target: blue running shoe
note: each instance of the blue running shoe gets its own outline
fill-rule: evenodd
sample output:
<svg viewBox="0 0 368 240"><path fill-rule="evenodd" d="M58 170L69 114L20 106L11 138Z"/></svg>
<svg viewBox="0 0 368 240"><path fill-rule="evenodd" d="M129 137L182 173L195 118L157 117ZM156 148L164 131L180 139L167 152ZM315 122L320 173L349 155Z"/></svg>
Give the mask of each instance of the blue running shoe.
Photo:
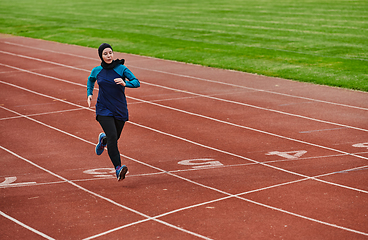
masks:
<svg viewBox="0 0 368 240"><path fill-rule="evenodd" d="M104 133L100 133L99 136L98 144L96 146L95 151L97 155L101 155L103 153L104 149L107 144L106 134Z"/></svg>
<svg viewBox="0 0 368 240"><path fill-rule="evenodd" d="M125 179L125 176L128 170L127 166L124 165L120 167L119 165L116 169L116 173L117 179L119 181Z"/></svg>

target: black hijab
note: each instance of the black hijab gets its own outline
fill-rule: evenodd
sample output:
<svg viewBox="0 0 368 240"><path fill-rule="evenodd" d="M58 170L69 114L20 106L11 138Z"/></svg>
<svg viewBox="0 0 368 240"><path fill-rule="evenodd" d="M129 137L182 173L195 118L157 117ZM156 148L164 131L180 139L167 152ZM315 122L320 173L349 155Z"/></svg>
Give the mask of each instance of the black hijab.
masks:
<svg viewBox="0 0 368 240"><path fill-rule="evenodd" d="M101 61L101 66L105 69L112 69L118 65L121 64L123 65L125 61L124 59L117 59L112 61L112 63L108 64L103 60L102 55L104 49L107 48L111 48L113 51L112 46L106 43L102 43L99 47L98 49L98 53L100 58L102 62Z"/></svg>

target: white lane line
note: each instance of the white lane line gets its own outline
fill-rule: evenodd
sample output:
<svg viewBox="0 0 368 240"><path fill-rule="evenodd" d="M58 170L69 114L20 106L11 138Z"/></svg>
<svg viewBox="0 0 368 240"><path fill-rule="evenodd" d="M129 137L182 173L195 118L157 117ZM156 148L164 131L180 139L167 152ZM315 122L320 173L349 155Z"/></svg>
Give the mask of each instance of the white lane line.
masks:
<svg viewBox="0 0 368 240"><path fill-rule="evenodd" d="M351 105L332 102L316 99L288 94L276 92L273 91L260 89L233 84L214 80L196 77L188 75L174 73L158 70L140 67L139 66L129 65L129 66L148 71L156 72L169 75L176 76L198 80L223 85L250 90L272 94L283 96L311 101L322 103L351 108L363 110L368 111L368 108L355 106ZM49 50L41 48L33 47L20 44L8 42L3 42L10 45L20 46L26 48L35 49L43 51L49 52L76 57L82 58L95 61L100 61L96 58L92 58L68 53ZM143 58L154 59L156 58L141 56ZM81 69L79 70L90 72L90 70ZM175 63L183 64L184 63L176 62ZM17 54L9 53L14 55L17 56ZM48 63L53 64L49 60ZM243 73L251 75L253 74L247 73ZM37 60L35 57L33 60ZM168 59L164 61L169 61ZM173 60L169 62L174 62Z"/></svg>
<svg viewBox="0 0 368 240"><path fill-rule="evenodd" d="M0 83L2 83L19 89L33 93L37 95L52 99L58 101L71 105L78 107L81 111L82 109L87 110L93 110L87 107L72 103L62 99L60 99L50 96L40 93L34 91L11 83L5 82L1 80L0 79ZM1 108L1 104L0 106Z"/></svg>
<svg viewBox="0 0 368 240"><path fill-rule="evenodd" d="M96 235L91 236L83 239L84 240L88 240L97 238L108 234L125 228L139 224L147 221L149 221L145 219L143 220L138 221L131 223L112 229L108 230L109 231L102 232Z"/></svg>
<svg viewBox="0 0 368 240"><path fill-rule="evenodd" d="M209 240L210 238L201 235L184 229L171 224L161 220L153 218L145 214L121 204L118 203L108 198L87 189L51 171L47 169L42 167L35 163L17 154L2 146L0 148L18 158L46 172L51 175L56 177L85 192L89 194L104 200L114 205L134 213L145 218L146 221L152 220L170 227L175 229L189 234L200 238ZM26 117L27 119L38 123L42 125L50 128L78 139L88 143L88 141L71 134L64 131L43 123L32 118Z"/></svg>
<svg viewBox="0 0 368 240"><path fill-rule="evenodd" d="M1 53L13 56L24 58L41 62L55 65L59 66L76 70L81 70L83 69L79 68L63 64L54 62L49 62L51 61L41 59L28 56L7 52L0 50L0 54Z"/></svg>
<svg viewBox="0 0 368 240"><path fill-rule="evenodd" d="M302 131L298 133L311 133L316 132L331 131L345 129L348 127L343 126L338 128L321 129L316 130Z"/></svg>
<svg viewBox="0 0 368 240"><path fill-rule="evenodd" d="M122 155L124 157L131 160L168 174L169 175L204 188L212 190L221 193L230 197L235 197L248 202L264 207L291 215L322 224L344 230L368 236L368 233L361 232L356 230L347 228L315 219L281 209L251 200L235 195L226 192L194 181L166 171L157 167L151 165L140 161L130 157ZM3 149L12 154L49 173L73 185L74 186L95 196L100 197L105 200L129 210L130 208L126 207L100 195L82 187L69 180L66 179L48 170L43 168L32 162L28 160L23 158L7 149L0 146ZM69 133L29 117L23 116L28 119L35 122L52 129L68 135L75 138L94 145L94 143L88 141ZM137 213L143 216L147 216L146 218L162 223L168 226L172 226L171 224L167 223L156 218L148 216L142 213ZM313 177L306 176L304 179L300 179L292 182L283 183L280 185L288 185L293 183L297 181L302 181L310 179L313 180L320 180ZM23 115L12 110L1 107L2 108L17 114ZM173 227L182 231L186 232L188 231L178 227L174 226ZM268 189L273 186L269 186L261 189ZM197 233L187 232L194 235ZM323 181L324 183L328 183L327 181ZM347 189L352 190L351 187ZM133 213L136 211L132 209ZM204 239L210 239L205 237L204 237ZM263 165L265 164L259 163ZM107 231L110 232L111 230Z"/></svg>
<svg viewBox="0 0 368 240"><path fill-rule="evenodd" d="M57 111L47 112L32 114L24 115L30 117L37 116L48 115L62 113L74 111L84 110L81 108L74 108L76 109L63 110ZM13 119L22 118L24 117L22 116L14 116L12 117L8 117L0 118L0 121Z"/></svg>
<svg viewBox="0 0 368 240"><path fill-rule="evenodd" d="M51 237L31 227L10 216L1 211L0 210L0 215L8 219L25 228L45 238L46 239L53 240L55 239Z"/></svg>

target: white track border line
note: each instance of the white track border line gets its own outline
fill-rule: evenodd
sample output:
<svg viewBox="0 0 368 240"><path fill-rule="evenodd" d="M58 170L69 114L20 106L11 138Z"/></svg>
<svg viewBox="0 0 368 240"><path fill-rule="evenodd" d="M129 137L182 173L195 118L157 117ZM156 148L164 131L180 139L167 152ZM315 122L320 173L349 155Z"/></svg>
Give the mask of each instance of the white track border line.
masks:
<svg viewBox="0 0 368 240"><path fill-rule="evenodd" d="M205 188L221 193L228 196L227 198L219 198L222 200L229 198L234 197L247 202L270 209L274 210L297 217L314 222L339 229L351 232L362 235L368 236L368 233L363 232L322 221L291 212L278 208L238 196L243 195L249 193L275 187L276 186L271 186L249 191L247 192L234 195L223 191L194 181L171 173L157 167L151 165L123 155L125 157L131 160L145 165L168 174L169 175L180 179L199 186ZM135 210L115 202L112 200L82 187L71 181L36 164L29 160L24 158L13 152L1 146L0 148L17 157L25 161L38 168L47 172L52 175L57 177L66 182L82 190L95 196L105 200L113 204L147 218L134 223L127 224L130 226L147 221L152 220L156 221L165 225L190 234L200 237L204 239L211 239L206 237L175 226L156 218L161 217L168 215L169 213L159 215L155 217L151 217ZM88 141L69 133L55 127L49 125L42 122L22 115L27 119L35 122L52 129L60 132L77 139L94 145L94 143ZM122 226L102 233L85 239L92 239L112 232L121 229L127 225ZM277 186L289 185L295 182L298 182L314 178L308 177L304 179L295 180L291 182L283 183L276 185ZM16 114L23 115L7 108L0 107ZM189 207L183 208L183 210L191 208L195 208L190 206ZM180 211L178 210L173 210L172 213Z"/></svg>
<svg viewBox="0 0 368 240"><path fill-rule="evenodd" d="M0 210L0 215L6 218L23 227L43 237L50 240L54 240L55 239L51 237L31 227L10 216L1 211Z"/></svg>
<svg viewBox="0 0 368 240"><path fill-rule="evenodd" d="M164 74L176 76L198 80L223 85L250 90L278 95L295 98L311 101L340 106L368 111L368 108L361 107L350 105L331 102L312 98L293 95L266 90L249 87L228 83L226 83L209 79L201 78L188 75L179 74L158 70L140 67L139 66L129 65L131 66L140 69L148 71L156 72ZM6 44L18 46L31 49L55 53L58 54L65 55L82 58L95 61L98 61L98 59L62 52L45 49L36 47L26 46L26 45L9 42L3 42ZM158 59L164 61L174 62L180 64L185 64L180 62ZM151 59L157 59L155 58L143 56L139 57ZM243 74L254 75L249 73L243 72L238 72ZM228 71L237 72L239 71L229 70ZM291 81L292 80L281 79L287 81ZM18 54L11 53L10 54L16 55ZM275 77L273 79L280 79ZM80 69L83 70L85 69Z"/></svg>

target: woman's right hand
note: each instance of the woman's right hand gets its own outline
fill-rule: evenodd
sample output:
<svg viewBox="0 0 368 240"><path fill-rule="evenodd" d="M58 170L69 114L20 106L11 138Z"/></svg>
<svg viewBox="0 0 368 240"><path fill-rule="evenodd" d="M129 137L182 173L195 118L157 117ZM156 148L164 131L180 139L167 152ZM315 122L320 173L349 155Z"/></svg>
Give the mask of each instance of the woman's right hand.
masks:
<svg viewBox="0 0 368 240"><path fill-rule="evenodd" d="M91 107L92 95L89 95L87 98L88 107Z"/></svg>

